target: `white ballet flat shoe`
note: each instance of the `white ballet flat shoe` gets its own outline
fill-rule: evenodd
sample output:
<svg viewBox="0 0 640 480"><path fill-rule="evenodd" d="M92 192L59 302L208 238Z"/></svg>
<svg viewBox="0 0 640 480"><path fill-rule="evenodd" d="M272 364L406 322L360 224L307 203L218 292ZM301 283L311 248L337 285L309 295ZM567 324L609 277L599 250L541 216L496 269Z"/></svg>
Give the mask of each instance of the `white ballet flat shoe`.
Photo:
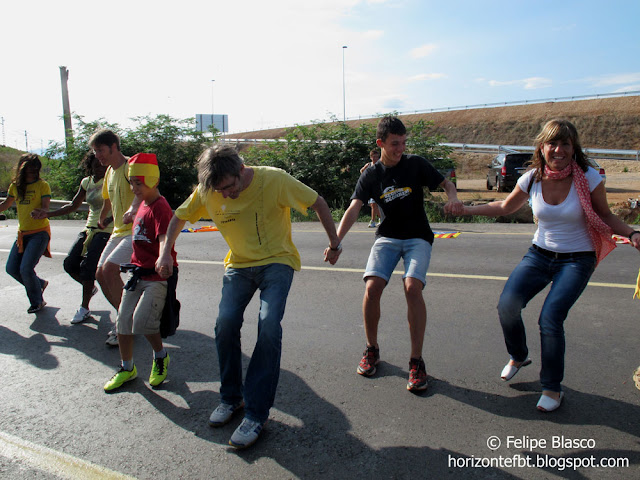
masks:
<svg viewBox="0 0 640 480"><path fill-rule="evenodd" d="M543 412L550 412L555 410L560 407L564 396L564 392L560 392L560 396L557 400L546 395L541 395L541 396L537 404L537 409Z"/></svg>
<svg viewBox="0 0 640 480"><path fill-rule="evenodd" d="M531 364L533 362L529 359L527 359L521 363L520 366L515 366L508 363L503 369L501 373L501 377L503 381L508 381L513 378L520 369Z"/></svg>

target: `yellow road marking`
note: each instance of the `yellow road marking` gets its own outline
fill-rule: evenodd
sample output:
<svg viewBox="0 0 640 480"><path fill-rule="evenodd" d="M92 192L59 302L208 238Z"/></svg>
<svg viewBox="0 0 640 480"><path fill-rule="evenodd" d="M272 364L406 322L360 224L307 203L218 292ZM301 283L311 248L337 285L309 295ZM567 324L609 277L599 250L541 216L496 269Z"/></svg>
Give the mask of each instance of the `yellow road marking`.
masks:
<svg viewBox="0 0 640 480"><path fill-rule="evenodd" d="M10 459L18 459L41 471L50 473L60 478L75 480L115 480L136 479L133 477L122 474L72 456L27 441L0 431L0 455Z"/></svg>

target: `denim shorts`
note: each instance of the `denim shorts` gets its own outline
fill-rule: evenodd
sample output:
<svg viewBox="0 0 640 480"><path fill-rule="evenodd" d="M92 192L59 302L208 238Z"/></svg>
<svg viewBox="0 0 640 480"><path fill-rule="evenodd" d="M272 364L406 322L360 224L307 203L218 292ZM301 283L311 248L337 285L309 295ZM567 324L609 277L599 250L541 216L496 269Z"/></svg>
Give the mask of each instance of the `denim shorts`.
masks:
<svg viewBox="0 0 640 480"><path fill-rule="evenodd" d="M404 270L403 279L407 277L415 278L419 280L426 286L426 277L430 261L432 249L432 245L424 239L418 238L407 239L403 240L386 237L380 237L375 241L370 253L363 277L366 281L366 277L375 276L381 278L388 282L401 257L404 262Z"/></svg>

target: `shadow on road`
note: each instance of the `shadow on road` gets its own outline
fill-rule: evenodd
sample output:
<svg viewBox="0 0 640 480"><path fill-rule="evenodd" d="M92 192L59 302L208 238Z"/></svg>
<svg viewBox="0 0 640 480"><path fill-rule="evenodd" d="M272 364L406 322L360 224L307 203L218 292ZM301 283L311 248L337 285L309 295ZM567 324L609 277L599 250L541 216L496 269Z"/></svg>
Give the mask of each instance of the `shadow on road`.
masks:
<svg viewBox="0 0 640 480"><path fill-rule="evenodd" d="M287 370L282 370L275 404L271 417L258 443L248 451L237 452L229 448L228 454L237 456L249 465L262 458L270 458L297 478L359 478L373 476L380 478L419 478L455 475L456 469L449 465L448 458L473 460L467 455L446 449L407 446L375 447L353 433L351 423L343 410L322 397L299 376ZM160 413L180 428L214 444L225 445L242 418L240 414L226 426L216 429L207 426L208 417L219 401L219 394L213 388L219 380L219 369L213 337L195 331L179 330L176 335L167 339L166 347L172 358L169 378L158 390L151 389L145 381L138 380L125 385L121 391L139 394ZM500 418L539 421L542 414L546 421L562 426L571 425L593 425L605 427L640 437L640 406L597 395L567 389L565 400L560 411L544 415L533 408L540 390L538 382L512 383L510 387L524 394L519 399L461 387L430 376L430 386L425 396L442 395ZM103 341L111 324L108 311L94 312L96 321L80 325L60 324L55 317L57 310L50 308L35 318L30 328L38 334L26 338L4 327L0 327L0 353L16 356L43 370L57 369L59 362L51 352L52 346L72 348L103 364L113 364L118 350L105 348ZM478 469L468 468L463 469L465 478L519 478L502 469L491 467ZM640 453L636 451L598 449L587 452L598 457L627 457L632 464L640 464ZM405 377L407 373L398 367L382 363L380 375ZM578 472L565 471L564 478L586 478ZM141 340L135 351L148 353L145 339ZM574 452L554 458L584 457L584 452ZM372 443L385 445L384 438L377 436ZM371 422L375 425L377 412L373 408ZM537 453L523 452L535 461ZM59 337L54 341L47 341L45 335ZM184 402L176 402L171 396L179 396ZM250 359L243 355L245 369ZM124 396L122 402L137 401ZM360 394L354 386L353 396ZM548 473L559 473L554 469Z"/></svg>

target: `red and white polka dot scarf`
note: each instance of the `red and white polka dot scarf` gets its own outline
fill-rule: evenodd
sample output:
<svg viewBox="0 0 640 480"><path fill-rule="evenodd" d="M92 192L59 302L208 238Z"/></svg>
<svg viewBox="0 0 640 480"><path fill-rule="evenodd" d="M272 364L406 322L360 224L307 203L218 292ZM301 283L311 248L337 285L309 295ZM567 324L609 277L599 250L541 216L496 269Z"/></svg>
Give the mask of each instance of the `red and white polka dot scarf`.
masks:
<svg viewBox="0 0 640 480"><path fill-rule="evenodd" d="M613 231L597 214L592 207L590 192L588 182L583 171L574 160L566 167L560 171L553 171L545 164L544 171L545 175L550 179L557 180L565 178L571 174L573 175L573 179L586 220L589 234L593 243L595 250L598 264L617 246L612 237Z"/></svg>

